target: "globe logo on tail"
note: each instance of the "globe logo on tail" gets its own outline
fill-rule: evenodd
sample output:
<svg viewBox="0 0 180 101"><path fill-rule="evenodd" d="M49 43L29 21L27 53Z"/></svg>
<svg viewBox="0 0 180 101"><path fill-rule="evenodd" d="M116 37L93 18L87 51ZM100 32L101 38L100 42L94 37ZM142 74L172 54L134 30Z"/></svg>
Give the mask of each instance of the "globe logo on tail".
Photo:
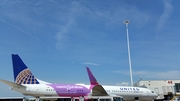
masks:
<svg viewBox="0 0 180 101"><path fill-rule="evenodd" d="M39 84L39 82L38 81L30 71L28 68L26 69L25 69L19 73L17 77L16 78L15 83L20 84Z"/></svg>

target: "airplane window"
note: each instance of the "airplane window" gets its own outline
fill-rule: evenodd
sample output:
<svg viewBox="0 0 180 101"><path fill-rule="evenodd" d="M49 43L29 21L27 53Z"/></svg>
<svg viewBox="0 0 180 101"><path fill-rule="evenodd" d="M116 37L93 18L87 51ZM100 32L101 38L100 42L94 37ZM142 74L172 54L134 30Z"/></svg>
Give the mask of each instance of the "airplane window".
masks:
<svg viewBox="0 0 180 101"><path fill-rule="evenodd" d="M154 91L150 91L153 93L154 93Z"/></svg>

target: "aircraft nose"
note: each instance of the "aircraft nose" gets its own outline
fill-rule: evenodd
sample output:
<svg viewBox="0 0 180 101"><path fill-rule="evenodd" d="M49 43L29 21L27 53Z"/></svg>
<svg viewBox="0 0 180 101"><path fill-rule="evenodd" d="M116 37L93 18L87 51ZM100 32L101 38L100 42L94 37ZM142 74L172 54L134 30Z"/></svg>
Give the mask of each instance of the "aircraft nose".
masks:
<svg viewBox="0 0 180 101"><path fill-rule="evenodd" d="M158 96L158 94L154 93L153 97L154 96L156 99Z"/></svg>
<svg viewBox="0 0 180 101"><path fill-rule="evenodd" d="M155 93L156 98L157 96L159 95Z"/></svg>
<svg viewBox="0 0 180 101"><path fill-rule="evenodd" d="M152 92L152 96L158 97L158 94L153 91L150 92Z"/></svg>

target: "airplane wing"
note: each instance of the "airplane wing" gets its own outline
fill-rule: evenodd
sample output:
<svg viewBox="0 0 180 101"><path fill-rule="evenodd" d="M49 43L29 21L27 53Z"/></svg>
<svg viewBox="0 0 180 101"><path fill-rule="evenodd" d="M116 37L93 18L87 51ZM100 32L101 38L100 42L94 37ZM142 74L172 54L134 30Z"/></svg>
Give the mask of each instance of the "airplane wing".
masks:
<svg viewBox="0 0 180 101"><path fill-rule="evenodd" d="M92 89L92 96L108 96L108 95L104 88L100 85L99 84L94 76L88 67L86 67L88 74L91 85L95 85Z"/></svg>
<svg viewBox="0 0 180 101"><path fill-rule="evenodd" d="M14 87L16 87L23 88L21 87L25 88L25 86L18 84L17 84L13 82L8 81L0 79L0 81L8 85Z"/></svg>

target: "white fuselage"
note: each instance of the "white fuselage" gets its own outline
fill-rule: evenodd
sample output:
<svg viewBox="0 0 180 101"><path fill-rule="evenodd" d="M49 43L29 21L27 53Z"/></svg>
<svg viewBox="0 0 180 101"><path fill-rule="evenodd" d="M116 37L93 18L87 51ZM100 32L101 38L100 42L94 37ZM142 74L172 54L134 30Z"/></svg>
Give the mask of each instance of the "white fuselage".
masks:
<svg viewBox="0 0 180 101"><path fill-rule="evenodd" d="M134 87L118 86L103 86L103 87L107 92L109 94L113 94L121 96L126 100L135 100L135 98L138 98L138 100L154 100L157 96L157 94L156 94L152 91L148 89L144 88Z"/></svg>
<svg viewBox="0 0 180 101"><path fill-rule="evenodd" d="M28 95L36 97L48 97L52 98L55 97L69 97L86 96L91 95L92 91L90 88L93 85L80 85L88 89L90 89L89 92L81 90L81 88L75 89L82 92L79 92L73 91L72 87L68 86L70 85L62 86L65 87L67 91L61 91L50 86L46 84L25 84L23 85L27 87L25 88L19 88L13 87L13 90L20 92L25 95ZM154 92L148 89L144 88L135 87L119 86L102 86L106 91L109 95L116 95L121 96L126 100L135 100L135 98L139 100L153 100L158 96ZM57 87L57 84L56 85Z"/></svg>

